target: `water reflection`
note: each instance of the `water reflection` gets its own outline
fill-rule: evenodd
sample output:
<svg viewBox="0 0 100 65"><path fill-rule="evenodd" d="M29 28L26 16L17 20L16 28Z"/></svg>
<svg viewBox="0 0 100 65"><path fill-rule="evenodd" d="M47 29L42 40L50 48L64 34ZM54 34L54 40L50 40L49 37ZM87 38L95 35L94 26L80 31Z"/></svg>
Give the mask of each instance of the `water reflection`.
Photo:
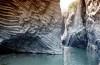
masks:
<svg viewBox="0 0 100 65"><path fill-rule="evenodd" d="M22 54L14 54L4 55L0 56L0 65L98 65L98 64L97 60L93 57L92 58L89 54L87 55L86 51L82 49L73 48L69 47L66 47L64 50L64 54L62 55L54 55L40 54L36 55L38 54L26 54L28 55Z"/></svg>
<svg viewBox="0 0 100 65"><path fill-rule="evenodd" d="M64 49L64 65L98 65L98 62L95 57L91 57L93 56L87 54L85 50L76 48L66 47Z"/></svg>
<svg viewBox="0 0 100 65"><path fill-rule="evenodd" d="M26 55L20 54L22 55L18 55L12 54L14 55L2 56L0 59L0 64L9 65L63 65L63 62L62 55L49 55L43 54L39 55L41 54L37 55Z"/></svg>

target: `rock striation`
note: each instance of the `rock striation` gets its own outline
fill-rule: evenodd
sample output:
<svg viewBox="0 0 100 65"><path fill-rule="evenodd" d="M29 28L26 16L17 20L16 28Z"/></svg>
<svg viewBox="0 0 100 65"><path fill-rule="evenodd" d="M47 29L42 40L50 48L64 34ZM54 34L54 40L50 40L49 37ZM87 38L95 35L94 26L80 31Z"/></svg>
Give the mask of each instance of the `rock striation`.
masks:
<svg viewBox="0 0 100 65"><path fill-rule="evenodd" d="M62 34L60 33L61 29L62 16L61 15L59 1L57 0L0 0L0 46L5 47L3 48L8 48L12 50L15 50L19 52L25 52L40 53L44 53L57 54L61 54L62 52L60 36Z"/></svg>

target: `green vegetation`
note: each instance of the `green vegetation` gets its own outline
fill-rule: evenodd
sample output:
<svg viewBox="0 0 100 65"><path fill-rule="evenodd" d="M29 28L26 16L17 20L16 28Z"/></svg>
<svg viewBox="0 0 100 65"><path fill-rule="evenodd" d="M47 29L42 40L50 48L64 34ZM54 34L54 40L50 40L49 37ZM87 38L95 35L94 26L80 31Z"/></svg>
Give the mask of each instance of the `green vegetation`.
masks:
<svg viewBox="0 0 100 65"><path fill-rule="evenodd" d="M69 10L71 12L72 12L76 11L77 7L77 3L73 2L69 7L68 11Z"/></svg>
<svg viewBox="0 0 100 65"><path fill-rule="evenodd" d="M79 0L76 1L71 4L70 5L68 10L71 12L72 12L76 11L77 7L78 3L79 5Z"/></svg>

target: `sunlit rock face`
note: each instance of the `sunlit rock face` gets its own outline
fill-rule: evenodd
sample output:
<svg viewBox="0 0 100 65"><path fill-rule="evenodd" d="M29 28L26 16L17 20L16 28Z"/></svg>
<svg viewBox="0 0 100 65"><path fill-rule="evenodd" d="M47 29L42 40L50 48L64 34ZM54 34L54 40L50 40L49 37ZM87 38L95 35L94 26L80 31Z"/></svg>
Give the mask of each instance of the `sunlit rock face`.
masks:
<svg viewBox="0 0 100 65"><path fill-rule="evenodd" d="M25 52L40 53L45 53L56 54L60 54L62 53L61 44L60 36L61 26L62 19L61 14L59 2L58 0L0 0L0 36L1 46L21 52Z"/></svg>
<svg viewBox="0 0 100 65"><path fill-rule="evenodd" d="M68 5L69 10L68 8L67 13L68 14L64 15L64 22L65 26L63 35L61 36L61 40L64 42L62 42L64 46L68 46L81 48L85 48L86 50L87 44L87 36L86 29L84 23L83 16L84 18L83 13L82 9L83 10L84 10L82 5L81 0L75 0L77 1L73 0L72 0L72 4L71 2L69 6Z"/></svg>

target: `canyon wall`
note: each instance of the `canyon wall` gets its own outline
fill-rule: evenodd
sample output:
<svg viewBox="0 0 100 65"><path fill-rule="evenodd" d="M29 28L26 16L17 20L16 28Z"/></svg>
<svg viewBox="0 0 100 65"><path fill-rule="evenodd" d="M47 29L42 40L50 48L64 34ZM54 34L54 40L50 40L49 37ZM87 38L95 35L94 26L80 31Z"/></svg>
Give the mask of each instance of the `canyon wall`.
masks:
<svg viewBox="0 0 100 65"><path fill-rule="evenodd" d="M99 57L99 61L100 60L99 56L100 58L100 1L98 0L87 0L85 1L86 3L86 14L85 18L86 22L86 26L88 38L88 44L87 48L88 50L92 55L97 57L98 59Z"/></svg>
<svg viewBox="0 0 100 65"><path fill-rule="evenodd" d="M64 25L65 23L64 29L65 29L63 34L62 37L63 44L64 46L68 46L82 48L87 49L87 50L93 57L97 57L100 61L100 1L98 0L80 0L79 6L78 4L76 8L77 8L74 12L73 10L74 14L73 15L70 11L70 13L66 13L68 14L63 16L65 17L64 20Z"/></svg>
<svg viewBox="0 0 100 65"><path fill-rule="evenodd" d="M65 23L64 29L65 29L63 34L61 38L63 42L62 42L64 46L68 46L82 48L86 49L88 41L87 39L87 35L85 22L86 22L84 18L85 16L85 10L87 10L83 8L85 8L85 1L82 0L78 1L78 2L75 6L75 4L77 1L78 0L74 1L74 0L73 1L69 6L69 10L68 8L67 13L68 14L64 15L64 25Z"/></svg>
<svg viewBox="0 0 100 65"><path fill-rule="evenodd" d="M79 3L72 3L68 9L68 11L64 10L65 11L60 10L60 7L61 5L58 0L0 0L0 53L7 52L8 49L11 50L19 52L24 52L39 53L43 53L58 54L62 54L62 44L65 46L69 46L81 48L86 49L91 53L100 57L100 50L99 52L100 44L100 35L99 31L100 25L99 20L100 22L100 1L98 0L81 0L77 2ZM62 16L63 14L63 18Z"/></svg>
<svg viewBox="0 0 100 65"><path fill-rule="evenodd" d="M0 48L2 48L0 52L0 53L7 52L5 49L7 48L8 49L13 50L19 52L24 52L39 53L43 53L58 54L62 54L61 42L60 38L61 34L61 26L62 18L60 8L59 1L57 0L0 0ZM4 50L6 51L3 51Z"/></svg>

